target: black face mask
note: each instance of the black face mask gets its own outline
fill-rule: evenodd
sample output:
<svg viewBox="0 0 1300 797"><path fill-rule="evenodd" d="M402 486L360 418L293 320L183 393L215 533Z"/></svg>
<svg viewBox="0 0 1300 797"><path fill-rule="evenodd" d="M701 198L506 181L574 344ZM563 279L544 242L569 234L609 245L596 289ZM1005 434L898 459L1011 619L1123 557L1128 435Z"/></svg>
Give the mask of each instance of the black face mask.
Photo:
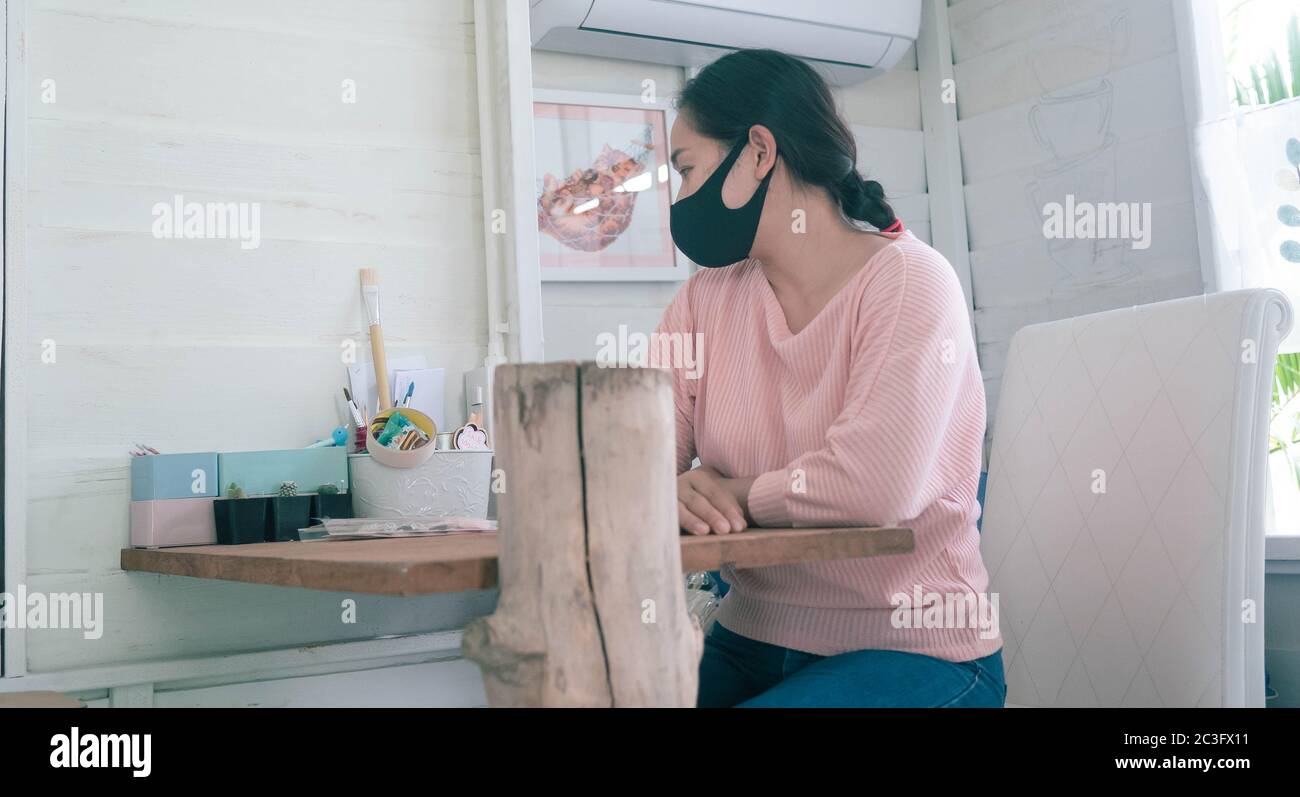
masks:
<svg viewBox="0 0 1300 797"><path fill-rule="evenodd" d="M672 204L670 208L670 229L673 242L691 260L703 267L723 267L748 258L756 236L768 186L774 170L769 171L746 204L736 209L727 208L722 199L723 183L747 142L743 140L737 144L703 185L694 193Z"/></svg>

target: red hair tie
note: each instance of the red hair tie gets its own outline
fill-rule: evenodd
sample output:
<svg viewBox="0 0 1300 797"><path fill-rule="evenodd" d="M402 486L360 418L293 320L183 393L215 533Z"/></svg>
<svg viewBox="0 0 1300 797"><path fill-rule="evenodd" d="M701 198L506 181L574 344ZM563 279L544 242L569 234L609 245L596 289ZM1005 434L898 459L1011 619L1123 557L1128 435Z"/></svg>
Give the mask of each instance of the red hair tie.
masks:
<svg viewBox="0 0 1300 797"><path fill-rule="evenodd" d="M904 227L900 219L896 219L892 224L882 230L882 232L888 233L893 232L900 232L904 231Z"/></svg>

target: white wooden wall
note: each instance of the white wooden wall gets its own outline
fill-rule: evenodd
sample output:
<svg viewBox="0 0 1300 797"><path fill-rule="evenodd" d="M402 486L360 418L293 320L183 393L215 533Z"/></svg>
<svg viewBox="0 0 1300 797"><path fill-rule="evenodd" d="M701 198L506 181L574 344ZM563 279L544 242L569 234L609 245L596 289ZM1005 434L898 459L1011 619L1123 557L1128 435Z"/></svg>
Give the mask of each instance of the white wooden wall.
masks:
<svg viewBox="0 0 1300 797"><path fill-rule="evenodd" d="M379 669L368 667L332 673L302 675L262 680L193 679L152 690L144 689L89 690L70 693L91 708L139 707L172 708L465 708L487 707L487 703L478 666L465 659L450 660L412 664L399 663Z"/></svg>
<svg viewBox="0 0 1300 797"><path fill-rule="evenodd" d="M976 327L991 419L994 415L1007 344L1017 328L1030 323L1200 293L1202 289L1174 23L1170 0L953 0L949 11L965 189ZM1067 191L1092 201L1151 202L1151 248L1105 253L1090 260L1086 251L1052 252L1042 232L1044 201L1064 202ZM1053 125L1051 95L1089 95L1076 102L1071 123ZM1084 120L1101 121L1096 148L1079 143ZM1032 115L1039 114L1047 145L1034 137ZM1079 264L1069 271L1058 260Z"/></svg>
<svg viewBox="0 0 1300 797"><path fill-rule="evenodd" d="M881 182L904 221L921 239L929 241L929 217L915 56L909 53L895 70L869 81L837 91L837 97L859 144L859 167L866 175ZM648 283L575 283L545 282L542 289L546 360L593 360L598 352L597 336L602 333L617 334L621 324L631 332L651 333L681 283L672 282ZM539 51L533 51L534 87L641 95L643 80L653 79L660 95L670 95L681 89L685 71L675 67Z"/></svg>
<svg viewBox="0 0 1300 797"><path fill-rule="evenodd" d="M462 627L467 619L491 611L494 591L421 599L387 599L122 573L118 551L128 543L128 447L137 440L167 451L302 447L341 423L342 342L351 337L367 352L356 269L379 268L390 357L417 352L448 371L448 407L460 407L460 372L483 363L487 335L473 17L471 0L222 0L33 0L28 16L26 350L5 352L25 372L28 421L27 587L32 590L105 593L104 638L87 642L78 631L30 631L26 636L28 670L34 674ZM261 202L261 246L248 251L232 240L157 240L151 236L152 205L180 193L189 201ZM341 599L358 597L358 623L341 623ZM342 103L342 81L355 80L357 103ZM56 363L41 362L43 339L56 342ZM41 102L41 83L55 80L56 103Z"/></svg>
<svg viewBox="0 0 1300 797"><path fill-rule="evenodd" d="M892 71L862 83L835 90L843 114L850 124L858 145L858 169L865 176L881 183L896 213L907 227L923 241L930 242L928 193L917 66L914 47Z"/></svg>

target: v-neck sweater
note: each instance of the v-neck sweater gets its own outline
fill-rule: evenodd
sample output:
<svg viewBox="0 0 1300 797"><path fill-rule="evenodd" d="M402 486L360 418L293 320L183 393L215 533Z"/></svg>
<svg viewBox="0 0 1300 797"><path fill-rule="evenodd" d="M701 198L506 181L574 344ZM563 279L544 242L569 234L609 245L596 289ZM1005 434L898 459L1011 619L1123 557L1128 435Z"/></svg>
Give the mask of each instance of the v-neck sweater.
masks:
<svg viewBox="0 0 1300 797"><path fill-rule="evenodd" d="M792 333L778 299L757 260L696 272L676 294L656 332L656 339L688 340L697 348L695 368L673 368L678 474L690 468L695 457L728 478L754 477L747 508L756 523L767 528L897 524L914 530L914 550L907 554L721 571L730 588L719 606L717 620L730 630L757 640L825 656L862 649L898 650L965 662L994 653L1003 645L997 624L977 621L996 617L997 600L986 594L988 578L979 550L977 494L985 429L985 396L964 295L951 265L937 252L907 231L873 255L801 330Z"/></svg>

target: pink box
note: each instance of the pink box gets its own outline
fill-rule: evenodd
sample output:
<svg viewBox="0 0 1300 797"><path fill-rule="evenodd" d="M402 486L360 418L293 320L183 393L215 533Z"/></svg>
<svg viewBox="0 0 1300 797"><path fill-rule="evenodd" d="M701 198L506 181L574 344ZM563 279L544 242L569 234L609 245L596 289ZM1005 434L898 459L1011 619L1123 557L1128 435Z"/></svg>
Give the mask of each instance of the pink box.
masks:
<svg viewBox="0 0 1300 797"><path fill-rule="evenodd" d="M131 546L146 548L217 544L214 516L213 498L184 498L131 501Z"/></svg>

